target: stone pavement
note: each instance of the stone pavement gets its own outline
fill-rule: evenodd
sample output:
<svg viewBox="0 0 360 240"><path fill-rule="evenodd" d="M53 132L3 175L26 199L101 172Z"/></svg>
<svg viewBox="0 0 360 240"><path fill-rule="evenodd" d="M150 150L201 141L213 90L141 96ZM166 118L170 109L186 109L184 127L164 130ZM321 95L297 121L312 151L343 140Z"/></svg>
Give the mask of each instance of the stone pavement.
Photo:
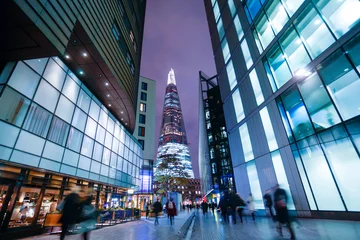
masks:
<svg viewBox="0 0 360 240"><path fill-rule="evenodd" d="M154 217L147 220L143 217L141 220L124 223L95 230L90 233L90 239L97 240L121 239L134 240L167 240L172 237L174 237L184 223L190 216L192 212L179 212L178 216L175 217L175 223L171 226L169 219L163 216L159 217L159 225L154 226ZM37 236L30 238L24 238L24 240L36 239L37 240L59 240L59 234L45 234ZM82 239L80 235L69 235L64 239L69 240L78 240Z"/></svg>
<svg viewBox="0 0 360 240"><path fill-rule="evenodd" d="M206 217L199 211L196 216L194 225L191 234L188 232L188 239L201 240L221 240L243 239L266 240L290 239L290 234L286 228L283 229L284 238L280 238L275 229L275 224L268 218L258 217L254 223L250 216L244 216L244 222L242 223L238 222L234 225L230 219L230 223L224 223L220 218L220 214L215 212L215 214L209 213ZM360 240L360 222L352 221L342 221L315 219L301 219L293 224L294 230L296 235L296 239L301 240L319 240L323 239L330 240Z"/></svg>

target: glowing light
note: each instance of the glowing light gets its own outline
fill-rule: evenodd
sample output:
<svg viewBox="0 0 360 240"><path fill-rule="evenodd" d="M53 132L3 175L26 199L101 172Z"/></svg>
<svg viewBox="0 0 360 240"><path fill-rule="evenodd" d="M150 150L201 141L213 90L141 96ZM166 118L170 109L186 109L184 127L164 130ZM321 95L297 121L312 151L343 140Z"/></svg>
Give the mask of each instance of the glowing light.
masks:
<svg viewBox="0 0 360 240"><path fill-rule="evenodd" d="M110 84L106 82L105 81L105 86L108 86Z"/></svg>
<svg viewBox="0 0 360 240"><path fill-rule="evenodd" d="M87 53L84 52L82 55L85 57L89 56L87 54Z"/></svg>
<svg viewBox="0 0 360 240"><path fill-rule="evenodd" d="M110 94L107 94L107 97L110 97Z"/></svg>
<svg viewBox="0 0 360 240"><path fill-rule="evenodd" d="M321 20L317 19L318 20L315 20L314 24L317 25L321 24Z"/></svg>
<svg viewBox="0 0 360 240"><path fill-rule="evenodd" d="M111 107L111 104L108 104L109 107Z"/></svg>
<svg viewBox="0 0 360 240"><path fill-rule="evenodd" d="M79 71L79 72L82 76L84 73L83 71Z"/></svg>
<svg viewBox="0 0 360 240"><path fill-rule="evenodd" d="M69 55L65 55L66 60L67 59L70 59L70 56Z"/></svg>
<svg viewBox="0 0 360 240"><path fill-rule="evenodd" d="M312 73L304 69L301 68L299 69L295 72L295 75L301 77L308 76Z"/></svg>

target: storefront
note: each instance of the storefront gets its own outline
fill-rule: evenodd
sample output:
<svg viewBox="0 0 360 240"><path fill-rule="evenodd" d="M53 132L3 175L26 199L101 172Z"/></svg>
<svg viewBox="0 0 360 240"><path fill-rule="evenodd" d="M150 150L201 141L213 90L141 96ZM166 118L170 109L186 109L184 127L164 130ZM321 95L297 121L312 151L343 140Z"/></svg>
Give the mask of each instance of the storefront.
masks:
<svg viewBox="0 0 360 240"><path fill-rule="evenodd" d="M46 214L55 212L58 205L67 195L71 193L71 188L76 185L81 187L80 197L89 192L89 188L93 189L93 200L92 204L98 209L105 209L110 206L119 208L122 207L118 202L117 206L114 205L114 199L121 199L121 197L126 195L127 189L112 186L61 175L48 172L23 168L9 165L0 161L0 224L2 233L10 229L18 228L43 227Z"/></svg>

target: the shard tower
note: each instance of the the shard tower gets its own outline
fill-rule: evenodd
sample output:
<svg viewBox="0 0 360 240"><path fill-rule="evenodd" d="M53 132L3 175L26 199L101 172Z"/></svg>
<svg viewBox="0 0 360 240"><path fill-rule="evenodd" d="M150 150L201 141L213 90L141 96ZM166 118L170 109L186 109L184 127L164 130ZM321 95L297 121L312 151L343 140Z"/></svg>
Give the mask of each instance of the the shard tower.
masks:
<svg viewBox="0 0 360 240"><path fill-rule="evenodd" d="M162 122L162 126L159 139L159 143L157 155L157 159L156 166L157 166L161 163L163 158L167 156L174 156L179 159L181 163L185 166L185 171L189 173L190 178L194 178L191 161L186 134L178 92L176 85L174 70L172 68L168 74L168 78L165 96L163 113ZM161 174L161 172L155 170L155 174Z"/></svg>

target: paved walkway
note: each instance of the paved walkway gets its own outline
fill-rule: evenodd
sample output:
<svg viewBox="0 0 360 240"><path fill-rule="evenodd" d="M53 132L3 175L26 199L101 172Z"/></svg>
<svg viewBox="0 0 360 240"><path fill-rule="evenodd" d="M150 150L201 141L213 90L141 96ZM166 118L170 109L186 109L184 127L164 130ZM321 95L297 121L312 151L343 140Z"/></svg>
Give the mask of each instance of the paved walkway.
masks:
<svg viewBox="0 0 360 240"><path fill-rule="evenodd" d="M180 212L175 218L174 224L170 226L170 222L168 218L163 216L159 218L159 225L154 226L154 218L147 220L143 218L137 221L129 222L112 226L106 227L92 231L90 234L90 239L97 240L121 239L134 240L167 240L175 235L179 230L183 224L188 218L192 212L186 212ZM29 238L25 238L24 240L36 239L37 240L58 240L60 235L56 234L52 235L46 234L42 235ZM80 240L82 236L78 235L68 235L65 240Z"/></svg>
<svg viewBox="0 0 360 240"><path fill-rule="evenodd" d="M284 238L280 238L275 229L275 224L268 218L260 217L254 222L249 215L244 217L244 222L240 223L238 220L234 225L230 219L230 223L224 223L220 218L220 214L215 212L215 214L209 213L204 217L200 211L196 214L194 226L189 239L198 240L222 240L243 239L268 240L289 239L290 235L285 227L283 230ZM292 224L296 235L296 239L301 240L320 240L324 239L329 240L360 240L360 222L350 221L345 221L310 219L302 219L297 223Z"/></svg>

